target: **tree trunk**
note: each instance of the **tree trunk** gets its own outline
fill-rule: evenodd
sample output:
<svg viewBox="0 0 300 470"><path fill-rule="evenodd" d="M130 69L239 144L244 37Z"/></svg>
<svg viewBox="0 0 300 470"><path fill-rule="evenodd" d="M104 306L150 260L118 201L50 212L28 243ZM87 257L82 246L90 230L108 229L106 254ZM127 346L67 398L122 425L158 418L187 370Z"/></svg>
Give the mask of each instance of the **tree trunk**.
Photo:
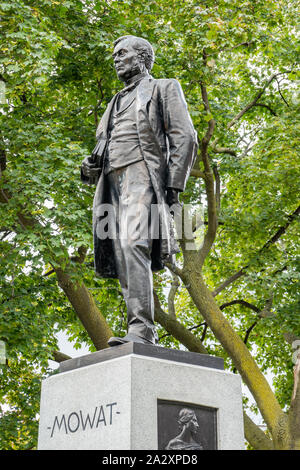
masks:
<svg viewBox="0 0 300 470"><path fill-rule="evenodd" d="M63 290L68 298L81 322L86 330L93 343L97 350L100 350L108 347L107 341L113 334L106 321L100 312L95 302L93 297L84 284L82 283L72 281L70 274L60 268L55 269L59 285Z"/></svg>
<svg viewBox="0 0 300 470"><path fill-rule="evenodd" d="M245 383L248 387L255 399L263 417L273 437L276 437L276 429L284 414L278 402L267 381L244 343L231 326L217 305L211 293L206 286L203 280L198 265L193 261L192 252L191 256L187 256L185 267L181 276L193 300L199 311L225 350L231 358Z"/></svg>
<svg viewBox="0 0 300 470"><path fill-rule="evenodd" d="M294 388L291 403L290 409L288 414L289 422L289 448L292 450L300 450L300 352L298 352L296 363L294 370Z"/></svg>

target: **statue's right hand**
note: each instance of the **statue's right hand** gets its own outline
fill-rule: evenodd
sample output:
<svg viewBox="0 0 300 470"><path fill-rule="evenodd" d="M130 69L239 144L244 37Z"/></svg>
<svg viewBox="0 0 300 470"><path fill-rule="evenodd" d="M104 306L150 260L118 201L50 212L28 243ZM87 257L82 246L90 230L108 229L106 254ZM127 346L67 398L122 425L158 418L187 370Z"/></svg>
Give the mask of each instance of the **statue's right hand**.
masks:
<svg viewBox="0 0 300 470"><path fill-rule="evenodd" d="M95 163L91 163L90 161L90 157L86 157L82 163L81 167L83 175L90 178L95 178L99 176L101 169L95 165L97 164Z"/></svg>

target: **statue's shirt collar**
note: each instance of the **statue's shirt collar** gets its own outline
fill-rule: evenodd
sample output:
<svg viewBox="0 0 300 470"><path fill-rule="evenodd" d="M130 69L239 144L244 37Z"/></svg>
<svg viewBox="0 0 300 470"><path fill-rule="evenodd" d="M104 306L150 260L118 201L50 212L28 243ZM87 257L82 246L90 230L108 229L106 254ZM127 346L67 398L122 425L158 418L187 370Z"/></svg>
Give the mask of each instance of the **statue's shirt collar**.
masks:
<svg viewBox="0 0 300 470"><path fill-rule="evenodd" d="M131 83L130 83L118 93L119 96L123 96L127 94L127 93L135 88L141 81L143 79L146 77L149 77L150 79L150 75L149 74L144 72L136 75L131 79Z"/></svg>

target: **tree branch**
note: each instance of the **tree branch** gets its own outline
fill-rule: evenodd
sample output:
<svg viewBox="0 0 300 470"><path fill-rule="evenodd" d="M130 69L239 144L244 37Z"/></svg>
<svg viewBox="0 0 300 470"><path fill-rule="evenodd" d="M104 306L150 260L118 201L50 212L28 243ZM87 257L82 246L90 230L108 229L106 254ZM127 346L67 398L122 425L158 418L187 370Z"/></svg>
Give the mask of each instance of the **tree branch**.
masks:
<svg viewBox="0 0 300 470"><path fill-rule="evenodd" d="M183 270L174 264L169 263L165 263L165 266L169 269L172 274L173 272L173 274L178 276L181 277L182 271Z"/></svg>
<svg viewBox="0 0 300 470"><path fill-rule="evenodd" d="M280 83L276 77L277 87L278 85L278 91L282 99L287 106L288 108L289 106L289 105L285 98L284 97L281 91L280 87Z"/></svg>
<svg viewBox="0 0 300 470"><path fill-rule="evenodd" d="M243 340L245 345L248 345L247 344L250 334L254 328L261 318L268 316L273 300L273 296L267 301L266 305L263 310L260 311L257 307L243 300L235 300L226 303L221 306L220 309L221 310L228 306L239 304L243 305L259 314L258 318L254 321L254 322L247 330L245 334L244 340ZM236 369L234 366L233 371L233 373L236 373Z"/></svg>
<svg viewBox="0 0 300 470"><path fill-rule="evenodd" d="M213 174L211 170L206 170L205 186L206 186L207 205L208 221L207 230L205 234L203 244L198 253L198 257L200 266L202 266L206 258L207 257L214 242L216 235L218 223L217 218L217 206L215 194L214 179Z"/></svg>
<svg viewBox="0 0 300 470"><path fill-rule="evenodd" d="M91 293L89 291L83 282L74 281L72 278L72 271L68 272L68 267L65 269L55 268L55 270L60 288L61 287L68 298L76 313L91 339L97 350L103 349L108 347L107 341L113 334L106 321L100 312Z"/></svg>
<svg viewBox="0 0 300 470"><path fill-rule="evenodd" d="M204 327L200 340L201 338L202 343L204 340L208 329L208 325L207 322L204 322Z"/></svg>
<svg viewBox="0 0 300 470"><path fill-rule="evenodd" d="M247 330L245 335L244 340L245 345L247 345L247 342L250 334L253 329L256 325L258 323L259 319L257 319Z"/></svg>
<svg viewBox="0 0 300 470"><path fill-rule="evenodd" d="M244 300L240 299L235 299L237 300L234 300L223 304L219 307L221 311L222 310L227 307L230 306L238 304L240 304L246 307L251 309L257 313L261 312L260 311L259 308L252 304Z"/></svg>
<svg viewBox="0 0 300 470"><path fill-rule="evenodd" d="M207 353L206 349L199 338L198 338L181 324L177 320L177 319L165 313L161 307L157 294L154 291L155 319L159 324L164 327L166 331L183 344L189 351L193 352L197 352L203 354Z"/></svg>
<svg viewBox="0 0 300 470"><path fill-rule="evenodd" d="M290 73L291 71L292 70L289 70L285 71L273 74L267 81L260 91L257 93L253 100L249 103L231 120L227 126L227 129L229 129L234 125L235 125L238 120L248 111L254 106L255 106L257 102L261 97L267 88L275 78L283 74Z"/></svg>
<svg viewBox="0 0 300 470"><path fill-rule="evenodd" d="M244 430L246 439L252 447L256 450L274 450L274 448L272 440L252 421L248 415L244 411Z"/></svg>
<svg viewBox="0 0 300 470"><path fill-rule="evenodd" d="M0 178L1 176L1 172L5 171L6 167L6 151L5 153L4 149L0 149Z"/></svg>
<svg viewBox="0 0 300 470"><path fill-rule="evenodd" d="M193 177L205 179L205 173L201 171L196 169L192 169L190 173L190 176L194 176Z"/></svg>
<svg viewBox="0 0 300 470"><path fill-rule="evenodd" d="M255 256L259 255L270 246L278 241L278 240L286 231L290 225L297 217L300 213L300 206L298 206L296 210L291 214L287 217L287 221L285 225L279 228L275 234L259 249ZM249 263L231 276L217 287L212 293L213 297L217 295L224 289L230 285L238 279L246 274L249 267L251 263Z"/></svg>
<svg viewBox="0 0 300 470"><path fill-rule="evenodd" d="M189 332L190 331L200 328L202 326L204 326L205 328L206 322L201 322L201 323L188 328Z"/></svg>
<svg viewBox="0 0 300 470"><path fill-rule="evenodd" d="M260 250L259 252L261 252L270 246L270 245L275 243L286 231L289 226L297 217L300 213L300 206L297 207L297 208L292 214L288 215L286 224L284 226L280 227L271 239L266 242Z"/></svg>
<svg viewBox="0 0 300 470"><path fill-rule="evenodd" d="M234 150L227 147L221 147L213 144L212 147L212 151L215 153L224 153L229 154L233 156L237 156L237 152Z"/></svg>
<svg viewBox="0 0 300 470"><path fill-rule="evenodd" d="M201 146L201 154L202 160L204 165L205 173L211 171L210 165L208 160L207 149L212 136L214 131L215 121L212 117L208 122L208 128L205 135L202 139ZM211 116L211 111L209 102L208 98L207 89L204 82L200 81L200 85L201 91L202 101L207 114ZM206 66L207 56L205 50L203 52L203 60L204 66Z"/></svg>
<svg viewBox="0 0 300 470"><path fill-rule="evenodd" d="M71 357L59 351L55 351L52 353L53 359L53 360L59 363L60 363L66 360L71 359Z"/></svg>
<svg viewBox="0 0 300 470"><path fill-rule="evenodd" d="M208 156L208 146L214 131L215 125L215 121L212 117L208 122L208 127L206 132L201 141L201 157L204 167L204 177L207 200L208 222L207 230L205 234L203 244L199 251L197 256L200 266L202 266L214 242L217 230L217 212L215 192L214 182L214 178ZM206 87L204 83L200 81L201 94L204 107L208 115L211 115L211 111ZM205 50L203 52L203 63L206 67L207 57Z"/></svg>
<svg viewBox="0 0 300 470"><path fill-rule="evenodd" d="M207 326L206 322L203 322L199 324L191 327L187 328L188 331L192 331L197 329L201 327L202 326L204 326L204 330L206 334ZM163 335L159 338L159 340L164 339L162 338L169 336L173 336L169 333L167 333ZM205 334L202 333L200 340L202 342L203 342L205 338Z"/></svg>
<svg viewBox="0 0 300 470"><path fill-rule="evenodd" d="M269 110L272 115L277 116L277 113L274 111L273 110L270 106L263 103L257 103L253 106L262 107L263 107Z"/></svg>
<svg viewBox="0 0 300 470"><path fill-rule="evenodd" d="M215 196L217 212L217 215L219 215L220 209L220 199L221 187L220 176L218 170L218 169L214 164L213 169L213 170L215 181Z"/></svg>
<svg viewBox="0 0 300 470"><path fill-rule="evenodd" d="M217 287L212 293L212 294L214 297L216 296L223 290L234 282L238 279L246 274L246 270L248 266L246 266L246 267L239 270L239 271L235 273Z"/></svg>
<svg viewBox="0 0 300 470"><path fill-rule="evenodd" d="M71 260L72 261L81 264L84 262L88 249L86 246L83 245L78 248L78 255L70 258Z"/></svg>
<svg viewBox="0 0 300 470"><path fill-rule="evenodd" d="M180 285L179 277L178 276L173 274L173 279L169 293L168 300L168 314L174 317L176 317L176 313L175 308L174 301L176 293Z"/></svg>
<svg viewBox="0 0 300 470"><path fill-rule="evenodd" d="M102 87L102 81L101 79L97 79L97 86L100 93L100 97L98 100L98 101L93 110L94 114L94 118L96 129L98 126L98 110L100 107L103 101L104 97L104 95Z"/></svg>

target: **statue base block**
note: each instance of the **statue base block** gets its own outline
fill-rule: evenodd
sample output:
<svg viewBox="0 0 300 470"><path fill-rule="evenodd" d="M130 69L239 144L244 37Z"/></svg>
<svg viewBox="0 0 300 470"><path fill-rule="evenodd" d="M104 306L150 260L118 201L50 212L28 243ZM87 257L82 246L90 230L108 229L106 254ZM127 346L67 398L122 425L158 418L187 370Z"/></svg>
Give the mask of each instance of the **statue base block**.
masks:
<svg viewBox="0 0 300 470"><path fill-rule="evenodd" d="M172 450L225 449L239 450L244 448L244 443L241 380L238 375L223 371L223 360L212 356L134 343L129 343L61 363L60 372L44 380L42 384L38 449L59 450L147 450L168 449Z"/></svg>

